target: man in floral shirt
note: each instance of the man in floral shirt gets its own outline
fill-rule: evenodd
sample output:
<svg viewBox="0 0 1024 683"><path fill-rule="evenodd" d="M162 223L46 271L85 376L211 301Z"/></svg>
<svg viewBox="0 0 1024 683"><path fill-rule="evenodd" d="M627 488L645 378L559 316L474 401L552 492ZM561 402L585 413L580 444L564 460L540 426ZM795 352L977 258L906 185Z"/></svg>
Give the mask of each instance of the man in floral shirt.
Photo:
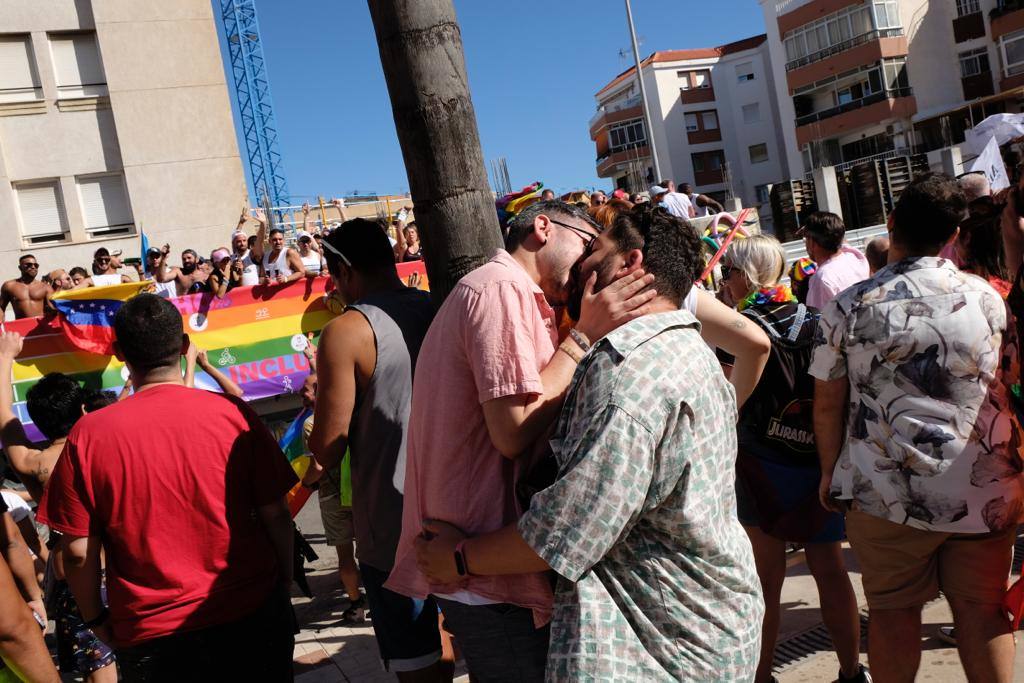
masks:
<svg viewBox="0 0 1024 683"><path fill-rule="evenodd" d="M596 270L600 286L612 281L622 268L640 262L655 278L655 312L619 327L595 344L577 369L551 443L560 469L556 483L536 495L519 523L469 540L449 525L431 520L416 547L421 570L438 580L450 581L471 575L509 574L553 568L558 574L546 675L547 680L698 681L752 681L758 660L763 607L751 547L737 519L734 484L736 406L733 392L699 333L699 322L679 305L699 273L700 244L691 228L659 208L644 214L621 215L598 239L579 269L581 282Z"/></svg>
<svg viewBox="0 0 1024 683"><path fill-rule="evenodd" d="M1003 301L985 280L963 273L937 254L956 237L968 204L954 180L939 174L917 178L902 194L890 218L891 242L888 265L868 280L843 292L821 312L819 343L809 372L816 378L815 433L823 473L821 496L825 507L839 508L839 501L849 501L847 533L862 568L864 586L870 610L869 649L873 673L883 680L912 680L919 666L921 606L943 592L952 607L962 661L970 680L1009 681L1012 675L1013 640L1002 602L1024 495L1022 485L1021 428L1009 403L1009 390L1018 378L1016 337Z"/></svg>

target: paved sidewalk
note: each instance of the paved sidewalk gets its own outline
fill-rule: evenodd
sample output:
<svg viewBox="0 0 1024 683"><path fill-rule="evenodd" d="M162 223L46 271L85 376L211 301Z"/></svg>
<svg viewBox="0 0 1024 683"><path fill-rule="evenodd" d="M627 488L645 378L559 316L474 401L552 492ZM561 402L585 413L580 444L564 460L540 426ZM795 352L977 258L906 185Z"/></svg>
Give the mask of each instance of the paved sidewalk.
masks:
<svg viewBox="0 0 1024 683"><path fill-rule="evenodd" d="M376 643L369 622L356 628L339 625L340 614L347 605L342 595L334 550L325 546L317 502L314 496L299 515L298 524L320 557L312 566L309 579L315 598L294 597L293 601L301 628L295 653L297 683L317 683L394 681L395 677L381 670ZM822 626L817 591L802 553L791 555L782 597L782 620L776 664L776 672L780 683L835 681L838 665L828 637ZM922 627L923 655L918 680L942 683L966 680L956 650L933 637L939 626L953 624L948 606L941 598L925 607ZM858 566L852 552L847 546L844 553L861 609L866 610ZM1018 649L1015 680L1024 683L1024 646ZM460 662L457 681L469 681Z"/></svg>

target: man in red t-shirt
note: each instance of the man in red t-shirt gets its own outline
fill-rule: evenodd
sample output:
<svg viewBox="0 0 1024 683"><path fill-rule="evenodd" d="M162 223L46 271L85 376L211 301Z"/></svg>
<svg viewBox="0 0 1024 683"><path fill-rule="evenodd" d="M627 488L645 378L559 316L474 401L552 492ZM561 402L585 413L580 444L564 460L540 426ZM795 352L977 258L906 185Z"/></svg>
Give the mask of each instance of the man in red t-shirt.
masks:
<svg viewBox="0 0 1024 683"><path fill-rule="evenodd" d="M136 393L126 400L82 418L71 432L42 499L40 519L64 534L66 576L88 626L115 648L124 680L177 681L195 678L277 681L290 680L295 624L287 592L292 576L292 524L284 496L297 480L269 431L243 402L234 398L183 386L179 357L189 343L176 307L161 297L143 293L125 303L115 316L116 354L127 364ZM109 611L100 598L100 546L104 549Z"/></svg>

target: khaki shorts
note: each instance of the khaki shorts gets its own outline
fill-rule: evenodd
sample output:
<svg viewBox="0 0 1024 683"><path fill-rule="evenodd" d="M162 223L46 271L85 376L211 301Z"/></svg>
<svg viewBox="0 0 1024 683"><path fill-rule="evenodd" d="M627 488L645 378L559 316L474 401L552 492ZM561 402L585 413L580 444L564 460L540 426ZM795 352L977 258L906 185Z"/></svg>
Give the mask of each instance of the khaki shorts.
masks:
<svg viewBox="0 0 1024 683"><path fill-rule="evenodd" d="M326 543L331 546L338 546L354 542L354 532L351 508L343 508L340 503L340 496L321 497L319 500L321 515L325 533Z"/></svg>
<svg viewBox="0 0 1024 683"><path fill-rule="evenodd" d="M847 513L846 522L847 536L861 566L863 586L870 609L902 609L921 606L939 595L940 589L945 595L983 604L1001 604L1005 593L1016 535L1016 525L1002 531L980 534L952 533L917 529L854 510Z"/></svg>

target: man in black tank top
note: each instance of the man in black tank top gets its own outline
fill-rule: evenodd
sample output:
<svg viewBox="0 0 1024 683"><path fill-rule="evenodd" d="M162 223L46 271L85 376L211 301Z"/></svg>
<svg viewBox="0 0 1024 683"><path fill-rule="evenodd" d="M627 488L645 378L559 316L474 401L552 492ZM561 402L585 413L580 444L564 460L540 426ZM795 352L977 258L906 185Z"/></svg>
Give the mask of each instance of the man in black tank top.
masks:
<svg viewBox="0 0 1024 683"><path fill-rule="evenodd" d="M441 647L436 604L432 599L415 600L383 588L393 565L401 528L405 463L405 438L412 392L413 371L420 345L433 317L434 308L426 292L406 287L396 274L394 254L387 237L375 223L361 218L345 222L323 241L325 261L335 286L349 305L344 313L324 327L318 351L318 383L314 427L308 443L318 462L327 469L339 462L348 448L351 457L353 517L360 570L373 617L372 621L384 666L402 681L441 680Z"/></svg>

